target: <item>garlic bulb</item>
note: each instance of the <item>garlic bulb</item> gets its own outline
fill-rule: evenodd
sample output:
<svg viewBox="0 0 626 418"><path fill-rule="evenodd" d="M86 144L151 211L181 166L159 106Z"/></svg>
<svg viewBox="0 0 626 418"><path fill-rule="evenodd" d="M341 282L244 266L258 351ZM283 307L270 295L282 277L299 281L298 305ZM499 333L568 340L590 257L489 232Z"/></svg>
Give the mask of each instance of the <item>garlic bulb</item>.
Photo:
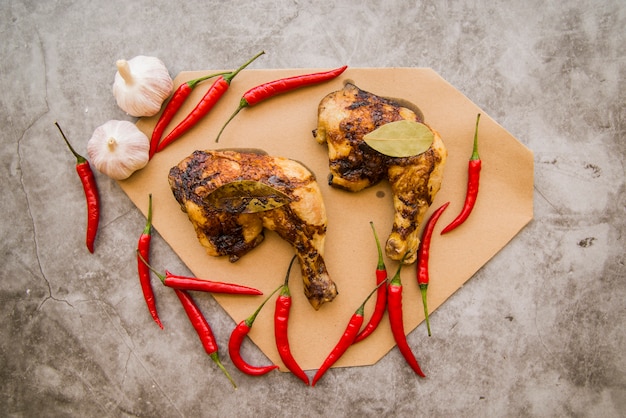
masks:
<svg viewBox="0 0 626 418"><path fill-rule="evenodd" d="M118 70L115 75L113 86L113 93L119 107L130 115L135 117L152 116L158 113L163 103L171 93L173 89L173 82L166 67L161 60L155 57L144 56L140 55L128 60L117 60L116 65Z"/></svg>
<svg viewBox="0 0 626 418"><path fill-rule="evenodd" d="M96 128L88 143L87 148L89 158L98 171L116 180L122 180L127 178L134 172L142 168L149 162L149 138L132 123L128 121L111 120Z"/></svg>

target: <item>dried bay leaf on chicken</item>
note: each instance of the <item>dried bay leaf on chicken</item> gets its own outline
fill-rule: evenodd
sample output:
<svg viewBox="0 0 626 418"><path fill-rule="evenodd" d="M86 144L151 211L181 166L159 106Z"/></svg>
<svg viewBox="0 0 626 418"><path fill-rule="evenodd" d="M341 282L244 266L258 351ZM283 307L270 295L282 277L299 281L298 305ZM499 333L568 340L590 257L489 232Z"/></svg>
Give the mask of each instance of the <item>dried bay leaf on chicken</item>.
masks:
<svg viewBox="0 0 626 418"><path fill-rule="evenodd" d="M382 125L373 131L363 136L365 143L375 150L385 155L392 157L408 157L420 154L428 150L434 140L434 136L431 130L425 125L416 121L404 120L400 120Z"/></svg>
<svg viewBox="0 0 626 418"><path fill-rule="evenodd" d="M237 180L225 184L212 191L206 198L207 203L221 210L232 213L254 213L261 212L277 208L286 204L291 201L290 197L275 188L258 181L248 180Z"/></svg>

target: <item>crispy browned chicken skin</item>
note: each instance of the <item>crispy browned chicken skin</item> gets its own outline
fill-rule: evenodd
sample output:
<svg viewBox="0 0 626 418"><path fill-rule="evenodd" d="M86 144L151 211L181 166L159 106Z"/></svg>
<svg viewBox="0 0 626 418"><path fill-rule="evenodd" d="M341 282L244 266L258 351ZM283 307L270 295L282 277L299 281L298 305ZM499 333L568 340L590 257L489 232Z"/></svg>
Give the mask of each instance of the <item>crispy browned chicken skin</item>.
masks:
<svg viewBox="0 0 626 418"><path fill-rule="evenodd" d="M264 240L264 228L274 231L293 246L300 262L306 296L314 308L318 309L325 302L333 300L337 294L337 290L327 271L323 256L327 221L325 208L319 188L313 174L301 164L292 160L256 152L218 151L196 151L170 170L169 181L172 191L182 210L186 212L195 229L200 242L210 256L229 256L233 263ZM239 180L250 180L263 183L289 196L290 202L274 209L253 213L232 213L209 203L207 198L217 187Z"/></svg>
<svg viewBox="0 0 626 418"><path fill-rule="evenodd" d="M327 143L329 156L329 182L331 186L355 192L375 184L384 179L388 180L392 189L395 213L393 226L385 247L387 256L395 260L401 260L406 253L405 263L409 264L415 262L419 243L419 227L436 194L440 188L443 176L443 170L447 157L447 151L443 142L438 133L429 127L434 135L434 140L430 148L422 154L409 157L390 157L380 153L368 146L363 139L366 134L387 123L400 120L411 120L424 123L424 119L419 109L398 100L380 97L360 89L353 84L347 83L342 90L331 93L321 100L318 110L318 125L315 131L315 138L320 144Z"/></svg>

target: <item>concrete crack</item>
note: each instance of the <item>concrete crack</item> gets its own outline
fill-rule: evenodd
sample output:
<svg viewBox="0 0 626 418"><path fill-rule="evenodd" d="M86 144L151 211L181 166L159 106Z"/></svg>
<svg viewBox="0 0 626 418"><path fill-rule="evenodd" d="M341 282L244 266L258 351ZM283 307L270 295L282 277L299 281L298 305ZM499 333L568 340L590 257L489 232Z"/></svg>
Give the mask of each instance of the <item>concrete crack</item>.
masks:
<svg viewBox="0 0 626 418"><path fill-rule="evenodd" d="M562 215L561 211L551 202L539 188L535 185L533 187L536 192L543 198L546 203L552 207L557 214Z"/></svg>
<svg viewBox="0 0 626 418"><path fill-rule="evenodd" d="M139 363L141 368L146 374L155 387L180 416L185 416L179 409L174 401L163 387L159 383L155 376L150 371L150 367L144 363L143 359L135 350L135 346L132 334L120 323L115 321L111 311L118 317L117 309L110 304L100 299L95 294L93 301L98 305L109 323L116 332L121 343L127 348L128 352L124 367L124 374L122 378L121 388L129 373L129 364L132 358Z"/></svg>
<svg viewBox="0 0 626 418"><path fill-rule="evenodd" d="M30 124L26 126L22 133L18 138L16 146L17 164L17 170L19 170L19 180L21 191L23 192L26 203L26 212L31 224L33 234L34 251L37 262L37 266L38 274L32 274L35 276L40 276L46 283L48 291L48 296L44 298L37 308L38 311L47 300L51 299L57 301L63 302L72 306L68 301L56 298L53 296L50 282L46 276L42 265L38 238L37 227L33 213L32 208L31 200L25 183L24 176L23 162L25 159L22 152L23 145L22 143L26 135L29 131L43 115L47 114L49 110L47 95L47 81L44 81L45 85L43 91L45 92L44 99L45 104L44 109L40 114L35 116ZM43 45L39 33L36 31L37 44L43 57L44 67L44 74L47 74L45 57Z"/></svg>

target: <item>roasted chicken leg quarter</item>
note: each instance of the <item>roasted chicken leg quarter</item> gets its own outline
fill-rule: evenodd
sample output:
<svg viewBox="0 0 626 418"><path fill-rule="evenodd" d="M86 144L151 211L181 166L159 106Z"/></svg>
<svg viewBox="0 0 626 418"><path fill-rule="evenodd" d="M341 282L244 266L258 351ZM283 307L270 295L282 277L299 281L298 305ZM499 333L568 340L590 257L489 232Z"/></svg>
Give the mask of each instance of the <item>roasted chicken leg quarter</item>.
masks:
<svg viewBox="0 0 626 418"><path fill-rule="evenodd" d="M306 296L313 307L318 310L322 304L333 300L337 294L336 286L329 276L323 257L327 221L325 207L319 187L313 174L300 163L286 158L274 157L259 153L231 151L196 151L171 169L169 173L169 182L175 198L194 226L198 239L210 256L229 256L233 263L264 240L264 228L274 231L293 246L300 263ZM210 194L222 186L243 180L259 182L280 192L288 198L288 203L267 210L251 212L247 211L234 212L211 202Z"/></svg>
<svg viewBox="0 0 626 418"><path fill-rule="evenodd" d="M365 135L386 123L401 120L412 120L425 124L422 113L416 107L395 99L384 98L362 90L348 82L343 89L329 94L321 100L318 109L318 125L314 132L316 140L321 144L327 143L329 158L329 184L334 187L356 192L373 185L384 179L389 181L392 191L395 214L392 230L386 242L385 250L388 257L395 260L400 260L407 254L404 262L408 264L415 262L419 243L419 227L426 213L440 188L443 177L443 171L447 156L447 151L439 134L429 126L434 136L433 143L428 150L418 155L407 157L392 157L382 154L368 146L363 139Z"/></svg>

